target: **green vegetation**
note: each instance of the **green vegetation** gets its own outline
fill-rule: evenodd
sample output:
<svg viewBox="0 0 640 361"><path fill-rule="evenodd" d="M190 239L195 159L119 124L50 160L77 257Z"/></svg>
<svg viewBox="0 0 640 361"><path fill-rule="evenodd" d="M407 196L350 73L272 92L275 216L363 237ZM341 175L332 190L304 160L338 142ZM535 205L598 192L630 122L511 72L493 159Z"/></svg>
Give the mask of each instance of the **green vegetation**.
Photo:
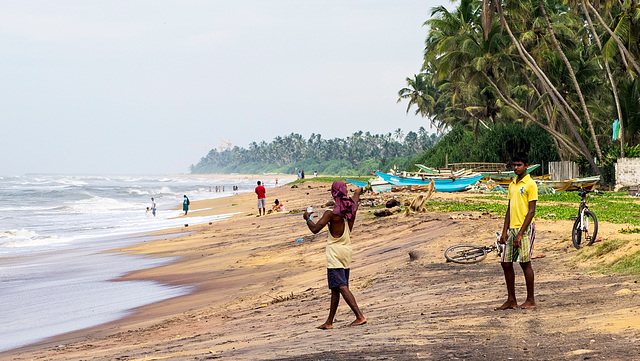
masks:
<svg viewBox="0 0 640 361"><path fill-rule="evenodd" d="M603 273L640 274L640 251L622 255L609 262L603 266L599 266L593 270ZM623 248L629 244L629 241L617 240L609 240L593 246L591 247L581 249L578 253L577 258L578 262L581 261L597 259L611 254Z"/></svg>
<svg viewBox="0 0 640 361"><path fill-rule="evenodd" d="M424 23L429 27L421 72L406 79L407 86L399 91L399 100L408 101L407 109L423 116L441 131L453 129L451 139L422 158L428 165L442 165L445 154L449 154L449 162L472 161L504 161L516 151L528 151L533 160L575 160L584 168L611 180L612 162L624 152L628 156L637 156L640 137L640 67L637 62L640 57L640 4L639 0L615 1L508 0L504 1L474 0L461 0L451 12L442 5L433 9L431 18ZM500 126L517 124L538 129L520 137L502 138L511 131L500 130ZM612 141L612 124L615 119L621 120L621 140ZM497 154L484 154L492 147L496 147ZM476 146L472 136L457 129L464 129L478 139Z"/></svg>
<svg viewBox="0 0 640 361"><path fill-rule="evenodd" d="M640 251L630 254L625 255L619 258L612 262L603 269L603 271L609 271L617 273L634 274L640 274Z"/></svg>
<svg viewBox="0 0 640 361"><path fill-rule="evenodd" d="M628 228L623 229L619 230L619 233L624 234L636 234L640 233L640 228L637 227L633 228L628 227Z"/></svg>
<svg viewBox="0 0 640 361"><path fill-rule="evenodd" d="M298 170L304 170L307 177L316 171L322 174L344 175L348 176L365 175L374 170L387 170L396 165L401 169L407 169L413 158L431 148L442 137L430 134L422 126L418 132L410 132L405 135L399 128L393 134L375 135L359 131L344 139L324 139L318 134L312 134L307 141L301 135L292 133L283 137L277 137L271 142L251 143L248 149L238 147L228 150L219 151L214 148L196 164L191 166L191 173L243 173L254 174L271 172L289 174L296 174Z"/></svg>
<svg viewBox="0 0 640 361"><path fill-rule="evenodd" d="M615 251L623 247L627 244L627 241L615 240L611 240L609 241L605 241L596 244L591 247L585 248L579 251L578 255L581 260L587 260L600 257Z"/></svg>
<svg viewBox="0 0 640 361"><path fill-rule="evenodd" d="M459 200L446 200L440 201L438 200L426 202L425 207L428 211L445 212L463 212L467 211L471 212L475 211L480 212L486 212L500 214L504 214L507 207L506 202L475 202L469 199L463 199Z"/></svg>
<svg viewBox="0 0 640 361"><path fill-rule="evenodd" d="M481 162L508 163L515 152L524 151L528 152L530 164L540 164L560 160L557 150L550 135L535 125L525 127L521 124L511 124L509 125L496 125L491 129L481 128L475 133L460 125L454 125L452 130L447 133L436 145L417 158L414 162L437 168L444 168L446 163L469 162ZM534 171L534 175L542 175L544 171L540 168ZM409 170L419 170L415 166Z"/></svg>

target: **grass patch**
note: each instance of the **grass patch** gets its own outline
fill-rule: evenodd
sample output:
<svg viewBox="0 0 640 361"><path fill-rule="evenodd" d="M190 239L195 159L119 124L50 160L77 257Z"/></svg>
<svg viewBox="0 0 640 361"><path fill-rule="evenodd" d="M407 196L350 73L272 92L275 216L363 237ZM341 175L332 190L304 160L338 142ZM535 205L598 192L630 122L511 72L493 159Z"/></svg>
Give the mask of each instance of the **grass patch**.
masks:
<svg viewBox="0 0 640 361"><path fill-rule="evenodd" d="M627 241L617 240L610 240L608 241L604 241L595 247L582 248L578 254L581 259L586 260L597 257L601 257L607 254L615 251L621 248L628 243Z"/></svg>
<svg viewBox="0 0 640 361"><path fill-rule="evenodd" d="M604 221L619 224L628 224L631 226L640 226L640 204L629 202L629 197L623 192L604 192L597 195L589 194L587 197L587 204L591 210L595 213L599 221ZM536 207L536 216L550 219L567 220L573 215L577 215L579 206L581 199L576 192L559 192L555 194L540 195ZM494 200L502 199L506 201L506 195L492 195L490 196L483 196L478 198Z"/></svg>
<svg viewBox="0 0 640 361"><path fill-rule="evenodd" d="M630 254L625 255L617 259L608 265L604 267L605 271L609 271L617 273L632 274L640 274L640 251Z"/></svg>
<svg viewBox="0 0 640 361"><path fill-rule="evenodd" d="M593 270L602 273L608 273L631 274L635 275L640 274L640 250L633 253L622 255L606 265L594 268ZM581 262L591 259L597 259L613 253L621 249L627 245L630 241L618 240L611 240L609 241L604 241L596 247L590 247L581 249L577 255Z"/></svg>
<svg viewBox="0 0 640 361"><path fill-rule="evenodd" d="M460 201L449 200L451 201L430 201L425 203L425 207L427 211L448 212L459 212L470 211L496 213L505 213L507 208L506 204L495 202L496 203L476 202L464 199Z"/></svg>
<svg viewBox="0 0 640 361"><path fill-rule="evenodd" d="M640 233L640 228L636 227L637 228L632 228L629 227L621 229L618 232L622 234L633 234Z"/></svg>

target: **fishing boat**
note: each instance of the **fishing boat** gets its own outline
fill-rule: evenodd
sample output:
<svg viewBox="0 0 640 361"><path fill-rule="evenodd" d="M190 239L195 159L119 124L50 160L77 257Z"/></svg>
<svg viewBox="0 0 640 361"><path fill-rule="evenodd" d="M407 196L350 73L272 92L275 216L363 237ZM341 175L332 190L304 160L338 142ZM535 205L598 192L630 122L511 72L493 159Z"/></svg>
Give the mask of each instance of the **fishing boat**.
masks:
<svg viewBox="0 0 640 361"><path fill-rule="evenodd" d="M556 192L559 191L565 191L570 187L572 183L575 179L570 179L568 180L561 180L557 181L549 180L537 180L535 181L539 184L544 184L549 186L555 190Z"/></svg>
<svg viewBox="0 0 640 361"><path fill-rule="evenodd" d="M405 178L377 171L374 173L392 185L400 186L423 185L428 185L432 181L434 182L435 190L441 192L453 192L462 190L481 179L483 175L473 175L468 177L454 178L425 178L424 180L420 178L410 177Z"/></svg>
<svg viewBox="0 0 640 361"><path fill-rule="evenodd" d="M572 191L576 190L580 187L591 190L600 180L600 176L598 175L599 176L586 177L582 178L574 179L571 184L566 190L568 191Z"/></svg>
<svg viewBox="0 0 640 361"><path fill-rule="evenodd" d="M482 172L483 177L480 182L487 182L491 180L503 186L507 186L517 175L512 171L505 171L501 172ZM527 167L527 175L541 166L539 164L535 164ZM531 177L534 179L548 179L552 175L548 174L538 177Z"/></svg>
<svg viewBox="0 0 640 361"><path fill-rule="evenodd" d="M595 176L591 177L577 178L557 181L545 180L536 181L540 184L545 184L550 186L557 191L574 191L581 187L587 189L592 189L600 180L600 176Z"/></svg>
<svg viewBox="0 0 640 361"><path fill-rule="evenodd" d="M371 187L373 192L375 193L388 192L392 190L392 185L382 179L379 177L371 181ZM346 181L358 187L364 187L368 185L368 182L357 181L345 178Z"/></svg>

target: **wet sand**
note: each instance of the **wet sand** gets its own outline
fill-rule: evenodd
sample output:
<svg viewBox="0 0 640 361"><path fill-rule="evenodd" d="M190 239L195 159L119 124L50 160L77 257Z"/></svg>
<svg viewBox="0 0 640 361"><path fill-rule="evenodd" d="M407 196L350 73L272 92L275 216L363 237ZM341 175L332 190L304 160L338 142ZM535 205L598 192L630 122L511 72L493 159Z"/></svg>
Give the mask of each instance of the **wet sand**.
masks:
<svg viewBox="0 0 640 361"><path fill-rule="evenodd" d="M324 255L327 230L311 235L300 214L309 205L319 212L330 199L329 184L306 182L293 189L289 185L267 190L268 207L277 197L289 212L257 217L255 194L244 194L208 201L192 202L191 216L240 212L229 220L171 230L165 233L185 232L181 237L161 239L118 250L155 257L179 257L167 266L138 271L114 281L152 280L172 285L193 285L196 289L193 293L136 309L131 316L101 326L68 334L0 354L1 360L197 360L218 359L241 360L325 360L505 359L526 360L638 359L640 354L640 289L637 276L600 275L586 272L594 263L576 262L576 251L570 241L571 222L538 219L535 255L546 256L535 259L537 310L492 311L507 298L499 261L491 254L485 261L471 266L446 263L442 253L449 246L459 243L485 245L492 244L496 230L501 229L503 218L499 215L472 213L424 213L411 215L397 214L382 218L375 217L364 199L351 237L354 251L350 286L368 322L365 326L346 327L355 317L341 300L333 330L317 330L327 317L329 302ZM600 229L602 239L628 237L616 233L619 226L602 222ZM523 274L517 266L516 283L519 302L525 301ZM435 193L434 198L461 198L473 196L465 193L447 194ZM419 259L410 261L409 251L417 252Z"/></svg>

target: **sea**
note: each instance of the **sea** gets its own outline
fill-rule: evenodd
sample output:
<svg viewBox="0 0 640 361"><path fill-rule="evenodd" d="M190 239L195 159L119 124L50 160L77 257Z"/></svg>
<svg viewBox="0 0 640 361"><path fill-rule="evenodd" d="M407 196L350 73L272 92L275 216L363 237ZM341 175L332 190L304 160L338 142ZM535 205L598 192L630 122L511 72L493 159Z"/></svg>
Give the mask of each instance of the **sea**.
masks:
<svg viewBox="0 0 640 361"><path fill-rule="evenodd" d="M153 281L112 281L132 271L160 266L172 262L171 258L162 259L106 251L153 240L152 231L183 226L185 222L181 208L184 194L193 201L234 195L233 187L237 185L237 193L254 192L256 178L240 177L236 179L174 175L160 176L125 176L30 174L21 176L0 176L0 352L45 340L50 337L103 324L129 315L138 307L187 294L194 289L191 285L172 286ZM190 225L219 221L228 218L232 214L220 214L215 216L187 218ZM155 217L146 209L151 206L151 197L155 198L158 212ZM274 187L274 180L264 179L265 187Z"/></svg>

